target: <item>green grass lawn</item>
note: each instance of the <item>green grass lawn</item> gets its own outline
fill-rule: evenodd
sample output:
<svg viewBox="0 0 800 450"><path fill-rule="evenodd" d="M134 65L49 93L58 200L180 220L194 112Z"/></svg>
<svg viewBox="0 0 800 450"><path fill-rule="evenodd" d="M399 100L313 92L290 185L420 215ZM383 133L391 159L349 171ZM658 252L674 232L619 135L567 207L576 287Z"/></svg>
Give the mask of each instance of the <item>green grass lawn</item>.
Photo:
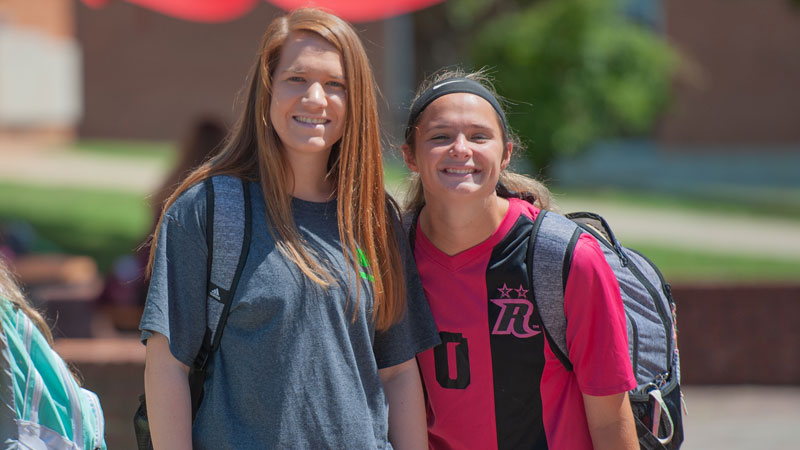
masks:
<svg viewBox="0 0 800 450"><path fill-rule="evenodd" d="M748 255L724 254L705 251L693 251L634 242L627 245L645 255L657 265L670 283L693 282L800 282L800 260L790 261L766 257L756 257Z"/></svg>
<svg viewBox="0 0 800 450"><path fill-rule="evenodd" d="M0 222L24 221L31 224L41 238L38 250L58 250L95 257L101 270L106 270L117 256L130 252L140 244L150 230L152 218L145 199L138 194L82 188L49 187L5 182L0 182ZM800 281L800 261L787 261L774 258L712 253L704 251L689 251L655 245L645 242L631 242L630 246L643 252L659 266L670 282L721 281L754 282L763 281ZM734 213L757 213L769 216L800 218L800 213L795 214L793 207L764 206L681 199L674 196L660 196L613 191L609 192L567 192L559 195L581 196L617 202L630 206L643 205L677 209L722 210ZM120 143L107 144L100 141L78 143L76 151L127 155L135 154L144 158L159 158L169 165L173 154L167 145L155 144L142 146ZM389 157L386 166L386 181L395 193L407 174L399 158Z"/></svg>
<svg viewBox="0 0 800 450"><path fill-rule="evenodd" d="M31 225L40 238L35 244L34 250L58 250L70 253L89 255L95 258L101 270L107 269L116 256L128 253L139 245L149 230L152 220L150 210L145 201L140 195L124 192L104 191L82 188L48 187L0 182L0 222L24 221Z"/></svg>
<svg viewBox="0 0 800 450"><path fill-rule="evenodd" d="M60 250L72 253L90 255L96 259L101 270L106 270L116 256L128 253L139 245L151 226L150 211L144 199L135 194L79 188L55 188L0 182L0 221L25 221L31 224L42 239L39 244L39 250ZM630 246L644 253L662 269L667 279L673 282L690 281L735 281L744 282L767 281L800 281L800 261L794 261L698 251L689 251L653 245L643 242L631 242Z"/></svg>

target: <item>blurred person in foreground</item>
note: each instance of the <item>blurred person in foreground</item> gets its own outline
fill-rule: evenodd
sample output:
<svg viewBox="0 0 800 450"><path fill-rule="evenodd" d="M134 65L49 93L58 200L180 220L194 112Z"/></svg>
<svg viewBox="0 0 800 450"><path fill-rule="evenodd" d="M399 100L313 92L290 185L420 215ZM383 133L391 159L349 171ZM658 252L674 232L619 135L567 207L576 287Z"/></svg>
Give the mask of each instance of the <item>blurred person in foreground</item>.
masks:
<svg viewBox="0 0 800 450"><path fill-rule="evenodd" d="M244 110L219 154L190 174L168 199L152 245L150 287L141 326L146 347L145 386L150 429L155 449L342 448L427 448L423 394L415 355L439 342L399 221L399 213L384 191L374 80L362 44L350 25L333 15L315 9L299 9L274 20L266 30L249 81ZM203 180L225 174L245 181L252 200L252 235L248 257L235 292L219 349L213 354L204 387L205 394L193 422L187 376L206 331L206 192Z"/></svg>
<svg viewBox="0 0 800 450"><path fill-rule="evenodd" d="M423 286L442 337L442 344L417 356L427 394L429 441L432 448L620 450L639 448L627 391L636 386L629 357L626 322L617 281L594 237L583 233L578 240L565 289L566 338L574 370L568 371L550 349L539 326L531 298L534 280L529 280L526 259L529 237L536 218L543 209L550 209L550 193L541 183L507 170L512 151L519 151L519 142L509 128L501 105L484 74L445 70L423 82L410 109L403 154L407 167L418 176L411 186L408 205L415 256ZM562 260L553 264L561 271Z"/></svg>
<svg viewBox="0 0 800 450"><path fill-rule="evenodd" d="M52 334L42 316L28 303L8 269L4 259L0 256L0 439L4 448L91 449L105 449L104 430L104 419L99 400L94 393L81 388L63 360L54 350Z"/></svg>

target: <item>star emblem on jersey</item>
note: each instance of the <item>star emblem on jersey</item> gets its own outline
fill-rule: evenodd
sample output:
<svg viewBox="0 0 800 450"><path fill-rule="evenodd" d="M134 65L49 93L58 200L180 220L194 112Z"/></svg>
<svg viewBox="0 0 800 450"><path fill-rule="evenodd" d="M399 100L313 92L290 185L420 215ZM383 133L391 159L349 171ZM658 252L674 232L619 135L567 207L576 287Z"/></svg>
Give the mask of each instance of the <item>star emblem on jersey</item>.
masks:
<svg viewBox="0 0 800 450"><path fill-rule="evenodd" d="M531 318L534 307L532 303L527 298L527 291L522 284L518 289L509 288L505 282L502 287L497 288L500 293L500 298L490 299L490 301L501 308L492 330L492 334L497 335L503 335L510 334L518 338L527 338L535 336L541 332L538 326L531 323ZM510 294L513 290L517 297L512 299Z"/></svg>

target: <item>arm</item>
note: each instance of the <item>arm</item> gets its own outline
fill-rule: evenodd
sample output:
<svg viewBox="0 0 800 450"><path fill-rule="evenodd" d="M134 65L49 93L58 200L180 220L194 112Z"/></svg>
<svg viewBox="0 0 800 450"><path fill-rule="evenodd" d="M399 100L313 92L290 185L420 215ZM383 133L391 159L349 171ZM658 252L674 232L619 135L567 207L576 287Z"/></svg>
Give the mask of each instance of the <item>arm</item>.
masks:
<svg viewBox="0 0 800 450"><path fill-rule="evenodd" d="M400 364L379 370L380 375L389 405L389 439L393 447L399 450L412 449L428 449L426 415L421 382L415 357L409 360Z"/></svg>
<svg viewBox="0 0 800 450"><path fill-rule="evenodd" d="M192 449L191 422L191 404L188 380L189 367L174 358L170 350L167 338L161 334L155 333L147 341L146 350L145 387L148 418L154 449Z"/></svg>
<svg viewBox="0 0 800 450"><path fill-rule="evenodd" d="M583 394L584 405L590 433L594 448L598 450L639 450L639 444L631 408L627 392L605 396L594 396Z"/></svg>

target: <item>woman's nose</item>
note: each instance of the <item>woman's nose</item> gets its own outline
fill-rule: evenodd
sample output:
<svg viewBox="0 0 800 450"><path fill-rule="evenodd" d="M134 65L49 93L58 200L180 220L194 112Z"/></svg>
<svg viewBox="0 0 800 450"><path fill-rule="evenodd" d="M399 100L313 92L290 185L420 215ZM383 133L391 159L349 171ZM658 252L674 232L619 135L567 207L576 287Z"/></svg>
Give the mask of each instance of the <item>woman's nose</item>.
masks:
<svg viewBox="0 0 800 450"><path fill-rule="evenodd" d="M468 157L470 152L467 137L463 134L458 134L456 137L450 150L450 154L455 157Z"/></svg>
<svg viewBox="0 0 800 450"><path fill-rule="evenodd" d="M310 84L306 92L303 100L308 104L313 105L325 106L326 102L326 97L324 89L321 84L317 82Z"/></svg>

